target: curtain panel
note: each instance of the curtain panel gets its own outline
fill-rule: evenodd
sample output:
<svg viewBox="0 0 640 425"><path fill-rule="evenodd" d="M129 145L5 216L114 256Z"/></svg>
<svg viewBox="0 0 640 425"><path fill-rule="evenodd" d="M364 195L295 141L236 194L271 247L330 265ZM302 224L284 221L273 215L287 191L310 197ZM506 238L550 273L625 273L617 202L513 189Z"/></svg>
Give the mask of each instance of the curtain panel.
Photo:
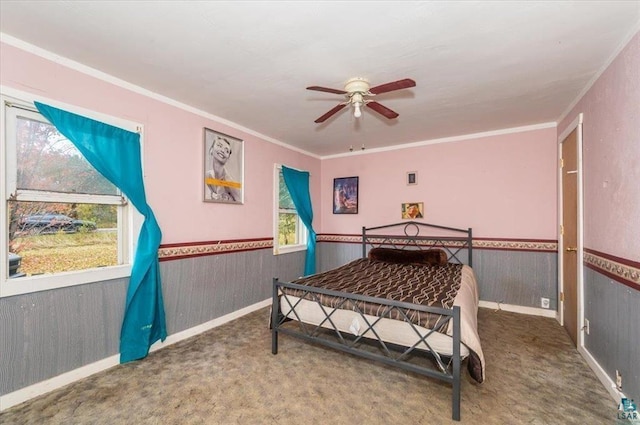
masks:
<svg viewBox="0 0 640 425"><path fill-rule="evenodd" d="M35 101L36 108L66 137L75 145L93 167L113 184L118 187L145 219L139 236L127 292L125 309L120 338L120 362L123 363L147 357L151 344L159 340L164 340L167 336L165 315L159 269L158 252L162 234L152 210L146 200L142 170L141 158L140 135L135 133L40 103Z"/></svg>
<svg viewBox="0 0 640 425"><path fill-rule="evenodd" d="M310 176L309 172L301 171L282 166L283 177L292 199L298 214L308 231L307 247L304 272L305 276L316 273L316 260L315 256L316 238L316 234L312 226L313 216L313 212L309 188L309 182Z"/></svg>

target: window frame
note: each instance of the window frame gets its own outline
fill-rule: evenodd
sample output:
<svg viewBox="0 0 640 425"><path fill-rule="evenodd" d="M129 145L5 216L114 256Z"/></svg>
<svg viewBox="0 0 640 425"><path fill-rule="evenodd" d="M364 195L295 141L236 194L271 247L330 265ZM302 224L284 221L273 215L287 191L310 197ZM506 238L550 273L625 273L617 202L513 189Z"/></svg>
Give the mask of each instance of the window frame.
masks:
<svg viewBox="0 0 640 425"><path fill-rule="evenodd" d="M110 280L130 277L137 244L137 240L144 218L122 195L111 195L114 201L119 199L118 216L118 259L122 264L111 266L50 274L9 278L8 249L8 230L3 228L0 237L0 298L17 295ZM61 109L131 131L140 132L141 154L144 152L142 142L143 138L142 125L63 103L48 99L38 98L31 94L0 86L0 150L0 161L3 165L4 183L0 185L0 222L8 227L8 202L11 187L15 188L15 166L16 168L15 146L9 139L9 133L14 130L7 126L8 108L16 107L35 112L48 122L35 108L34 101L39 101ZM43 201L60 200L45 192L19 191L22 197L21 201ZM73 195L65 195L66 199L61 202L95 203L97 195L77 194ZM9 178L12 172L14 177Z"/></svg>
<svg viewBox="0 0 640 425"><path fill-rule="evenodd" d="M279 205L279 191L280 187L279 182L279 178L282 168L282 164L278 164L276 163L274 167L274 202L273 227L274 231L273 244L273 251L274 255L277 255L307 250L308 230L302 221L296 210L295 213L297 217L296 224L296 232L298 243L294 244L281 246L279 242L279 216L281 212Z"/></svg>

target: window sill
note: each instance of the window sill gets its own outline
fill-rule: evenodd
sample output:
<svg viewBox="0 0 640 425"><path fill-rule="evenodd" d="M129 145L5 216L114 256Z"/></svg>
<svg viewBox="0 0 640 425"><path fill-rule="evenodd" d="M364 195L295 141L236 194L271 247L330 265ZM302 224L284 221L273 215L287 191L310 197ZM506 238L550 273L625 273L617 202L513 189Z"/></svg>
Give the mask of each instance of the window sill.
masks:
<svg viewBox="0 0 640 425"><path fill-rule="evenodd" d="M274 255L286 254L289 253L301 251L306 251L307 249L307 245L305 244L300 244L298 245L289 245L281 247L278 247L274 246Z"/></svg>
<svg viewBox="0 0 640 425"><path fill-rule="evenodd" d="M0 289L0 298L67 287L127 277L131 274L131 265L122 265L75 272L70 272L44 275L20 277L16 278L3 280Z"/></svg>

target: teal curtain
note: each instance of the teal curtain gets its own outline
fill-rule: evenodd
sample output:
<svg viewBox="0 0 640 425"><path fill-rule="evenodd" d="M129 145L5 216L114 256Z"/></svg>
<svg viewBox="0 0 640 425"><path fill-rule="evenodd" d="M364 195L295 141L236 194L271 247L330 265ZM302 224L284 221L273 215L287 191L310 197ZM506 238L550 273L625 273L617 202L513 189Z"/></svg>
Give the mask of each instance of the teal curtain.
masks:
<svg viewBox="0 0 640 425"><path fill-rule="evenodd" d="M292 199L298 214L308 231L307 249L305 262L304 275L306 276L316 273L316 267L315 248L316 246L316 234L312 226L313 216L313 212L309 188L309 183L310 173L301 171L282 166L283 177Z"/></svg>
<svg viewBox="0 0 640 425"><path fill-rule="evenodd" d="M162 236L160 228L152 211L146 200L141 164L141 151L139 134L131 132L55 108L35 101L37 108L58 130L62 134L72 142L95 169L121 190L135 207L145 218L139 237L127 293L124 317L121 330L120 343L120 362L124 363L146 357L150 347L154 342L165 339L167 335L158 259L158 250Z"/></svg>

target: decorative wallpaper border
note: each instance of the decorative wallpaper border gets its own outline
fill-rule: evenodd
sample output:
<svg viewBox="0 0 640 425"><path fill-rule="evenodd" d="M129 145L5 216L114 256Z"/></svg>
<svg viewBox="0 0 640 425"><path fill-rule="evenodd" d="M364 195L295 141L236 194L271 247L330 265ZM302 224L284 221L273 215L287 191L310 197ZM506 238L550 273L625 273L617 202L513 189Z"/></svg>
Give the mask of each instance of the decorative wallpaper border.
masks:
<svg viewBox="0 0 640 425"><path fill-rule="evenodd" d="M186 243L166 244L160 246L158 253L160 261L165 261L195 257L230 253L273 248L273 238L257 238L253 239L227 240ZM473 239L473 248L484 249L553 252L557 252L557 245L555 241L480 239ZM361 235L321 234L317 236L317 242L351 243L356 244L361 244ZM385 240L381 238L371 238L374 242L379 243L383 242L402 245L404 240ZM438 239L422 240L421 245L428 246ZM451 241L446 244L452 247L462 246L462 242Z"/></svg>
<svg viewBox="0 0 640 425"><path fill-rule="evenodd" d="M479 249L487 249L525 251L550 252L557 252L557 241L553 240L512 239L503 239L473 238L473 247ZM361 243L361 235L320 234L319 234L317 237L317 242L350 243ZM420 244L425 246L432 245L436 238L423 240ZM446 244L449 246L461 246L462 242L452 241ZM372 237L371 239L376 243L380 243L384 239ZM390 243L402 244L403 240L389 240Z"/></svg>
<svg viewBox="0 0 640 425"><path fill-rule="evenodd" d="M613 256L589 249L584 250L583 262L585 266L593 270L609 277L625 285L640 291L640 263Z"/></svg>
<svg viewBox="0 0 640 425"><path fill-rule="evenodd" d="M273 238L263 238L184 243L161 245L158 252L160 261L165 261L195 257L273 248ZM611 278L636 290L640 290L640 263L613 256L593 250L584 248L583 264L587 267ZM557 252L557 241L550 240L504 239L474 238L473 247L477 249L486 249L516 251L551 252ZM361 244L361 235L337 234L318 234L316 242L345 243ZM401 245L405 241L392 239L385 242ZM463 242L451 241L447 246L461 246ZM422 245L431 245L436 239L423 240ZM384 242L383 238L371 238L375 243Z"/></svg>
<svg viewBox="0 0 640 425"><path fill-rule="evenodd" d="M504 239L474 238L473 243L473 248L486 249L508 250L521 251L552 252L557 252L558 248L558 244L556 240L544 240L522 239Z"/></svg>
<svg viewBox="0 0 640 425"><path fill-rule="evenodd" d="M159 261L164 261L211 255L224 254L234 252L248 251L273 248L273 238L258 238L256 239L246 239L222 241L214 241L190 243L161 245L158 252L159 257Z"/></svg>

